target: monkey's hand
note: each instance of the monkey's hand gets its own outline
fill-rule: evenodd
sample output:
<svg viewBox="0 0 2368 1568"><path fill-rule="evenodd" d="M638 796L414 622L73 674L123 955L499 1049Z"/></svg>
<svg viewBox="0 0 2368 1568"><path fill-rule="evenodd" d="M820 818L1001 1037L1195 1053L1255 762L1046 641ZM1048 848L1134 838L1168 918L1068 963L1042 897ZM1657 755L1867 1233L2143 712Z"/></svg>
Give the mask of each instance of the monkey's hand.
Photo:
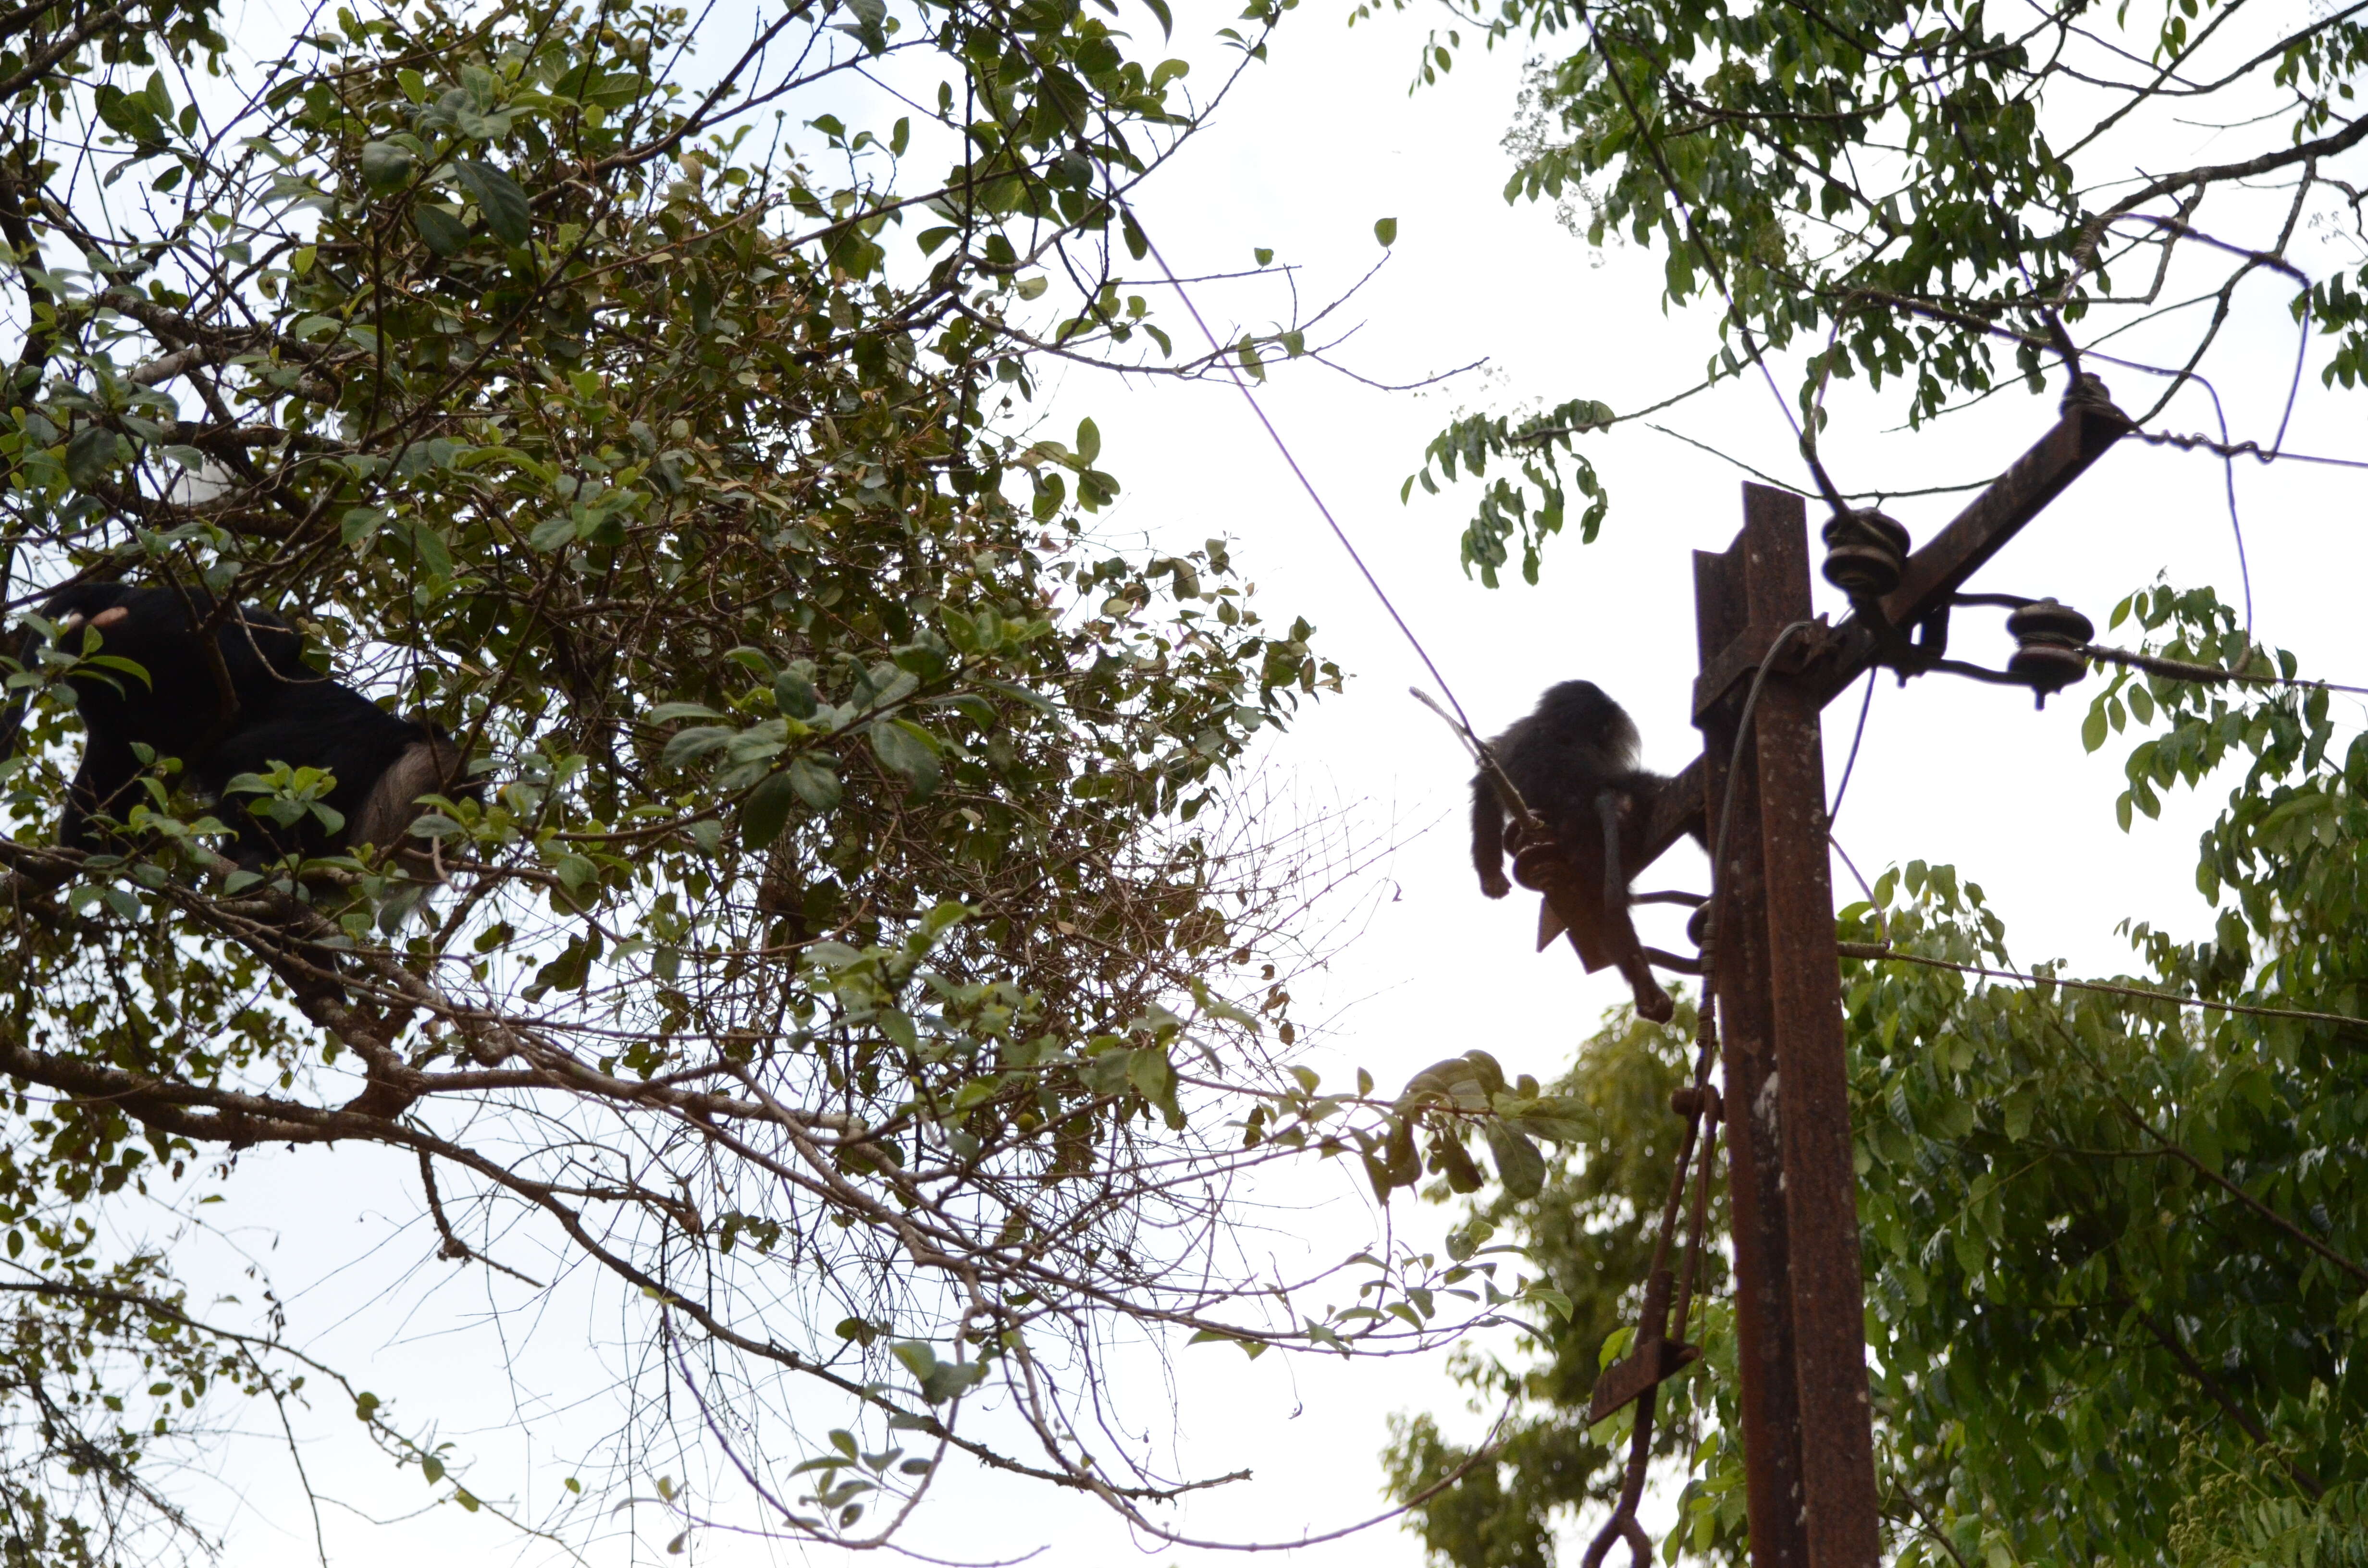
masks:
<svg viewBox="0 0 2368 1568"><path fill-rule="evenodd" d="M1511 885L1501 870L1483 871L1480 875L1481 886L1484 895L1491 899L1501 899L1508 895Z"/></svg>

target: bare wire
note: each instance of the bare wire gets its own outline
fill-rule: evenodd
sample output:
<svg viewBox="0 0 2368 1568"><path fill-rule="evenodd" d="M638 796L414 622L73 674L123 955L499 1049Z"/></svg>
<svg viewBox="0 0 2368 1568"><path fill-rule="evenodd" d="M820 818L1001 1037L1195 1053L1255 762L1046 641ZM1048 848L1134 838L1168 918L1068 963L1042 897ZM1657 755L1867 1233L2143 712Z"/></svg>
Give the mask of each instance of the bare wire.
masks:
<svg viewBox="0 0 2368 1568"><path fill-rule="evenodd" d="M2199 664L2114 647L2089 644L2079 650L2085 656L2097 661L2134 668L2170 680L2213 685L2230 684L2301 688L2368 696L2368 687L2300 677L2260 674Z"/></svg>
<svg viewBox="0 0 2368 1568"><path fill-rule="evenodd" d="M1238 367L1217 339L1186 287L1171 267L1132 207L1126 210L1167 282L1174 290L1259 423L1349 559L1442 692L1467 735L1477 744L1477 734L1449 682L1339 523L1258 400Z"/></svg>
<svg viewBox="0 0 2368 1568"><path fill-rule="evenodd" d="M1870 961L1897 961L1952 971L1987 979L2012 981L2033 986L2053 986L2169 1004L2177 1006L2234 1015L2324 1024L2368 1031L2368 1018L2317 1011L2234 1004L2178 995L2144 987L2100 981L2071 980L1975 964L1965 963L1897 950L1886 945L1843 943L1838 945L1843 957Z"/></svg>
<svg viewBox="0 0 2368 1568"><path fill-rule="evenodd" d="M1827 813L1828 831L1838 816L1853 774L1866 730L1872 699L1880 673L1880 666L1869 669L1867 685L1844 769Z"/></svg>

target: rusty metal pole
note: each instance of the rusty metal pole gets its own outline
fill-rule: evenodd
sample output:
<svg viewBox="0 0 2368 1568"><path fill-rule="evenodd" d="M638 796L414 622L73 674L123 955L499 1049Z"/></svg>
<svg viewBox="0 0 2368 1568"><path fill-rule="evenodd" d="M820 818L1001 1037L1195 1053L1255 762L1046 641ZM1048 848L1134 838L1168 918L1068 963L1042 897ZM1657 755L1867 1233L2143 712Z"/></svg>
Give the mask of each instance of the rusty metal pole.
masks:
<svg viewBox="0 0 2368 1568"><path fill-rule="evenodd" d="M1705 677L1695 692L1696 720L1704 735L1702 818L1713 844L1728 818L1714 965L1722 1028L1748 1513L1754 1568L1878 1568L1880 1535L1865 1360L1862 1297L1843 1028L1827 842L1819 712L1827 694L1811 676L1772 669L1763 682L1727 809L1728 770L1751 677L1786 626L1811 617L1805 519L1798 496L1747 484L1744 530L1725 553L1695 553L1699 643Z"/></svg>
<svg viewBox="0 0 2368 1568"><path fill-rule="evenodd" d="M2083 376L2064 401L2058 423L1908 561L1901 584L1878 605L1861 605L1841 625L1796 635L1762 685L1749 735L1736 748L1746 697L1785 628L1810 616L1806 523L1799 498L1763 486L1745 485L1745 530L1725 553L1695 553L1701 669L1692 707L1705 751L1675 779L1644 824L1633 875L1692 830L1715 839L1728 816L1714 980L1721 1019L1748 1509L1755 1568L1876 1568L1880 1538L1863 1338L1862 1299L1843 1033L1828 866L1819 710L1908 630L1929 627L1966 580L2133 427L2093 377ZM1608 1369L1594 1403L1601 1415L1677 1370L1675 1346L1649 1357Z"/></svg>

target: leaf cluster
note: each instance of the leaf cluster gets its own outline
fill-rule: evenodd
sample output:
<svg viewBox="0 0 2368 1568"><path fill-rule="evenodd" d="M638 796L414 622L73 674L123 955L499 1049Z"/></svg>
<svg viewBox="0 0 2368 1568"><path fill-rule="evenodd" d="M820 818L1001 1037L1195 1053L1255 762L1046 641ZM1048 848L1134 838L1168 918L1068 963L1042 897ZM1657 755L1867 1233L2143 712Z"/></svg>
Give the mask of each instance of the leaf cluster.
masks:
<svg viewBox="0 0 2368 1568"><path fill-rule="evenodd" d="M322 672L440 723L472 758L472 786L434 801L403 846L224 875L220 834L241 812L326 822L330 776L290 757L205 800L161 756L87 858L50 846L79 725L66 676L145 680L93 634L19 645L6 678L27 722L0 778L9 832L0 1043L25 1180L76 1223L170 1166L169 1206L215 1152L374 1141L418 1158L423 1225L439 1256L531 1281L520 1246L590 1267L665 1344L703 1343L713 1381L635 1414L614 1455L746 1386L734 1431L791 1426L782 1371L848 1403L849 1426L913 1431L1044 1483L1130 1498L1172 1489L1076 1451L1064 1402L1092 1396L1105 1315L1249 1337L1302 1335L1262 1277L1216 1282L1232 1173L1301 1146L1235 1147L1224 1117L1291 1098L1289 999L1270 957L1329 848L1239 805L1234 774L1301 703L1341 681L1304 621L1263 619L1224 539L1175 553L1113 552L1091 530L1120 489L1090 418L1060 440L1031 412L1042 357L1101 352L1154 329L1115 269L1146 246L1123 201L1201 123L1183 62L1143 51L1173 27L1166 6L854 0L769 13L744 49L685 66L693 17L671 6L552 4L341 8L233 84L207 6L62 6L1 20L0 221L18 314L0 445L6 595L20 609L67 580L155 581L285 614ZM66 1437L24 1437L25 1508L50 1499L44 1561L126 1560L130 1540L93 1543L89 1496L194 1540L202 1528L126 1462L82 1470ZM1032 1389L1034 1457L956 1426L961 1394L988 1377ZM871 1506L825 1476L831 1501L783 1528L852 1540ZM489 1508L440 1453L398 1447L446 1500ZM590 1528L605 1516L579 1482L534 1529ZM1227 32L1247 62L1281 10L1258 4ZM899 1460L865 1474L905 1502L927 1483ZM48 1285L80 1267L53 1249L27 1269ZM137 1289L167 1302L170 1283L142 1252Z"/></svg>
<svg viewBox="0 0 2368 1568"><path fill-rule="evenodd" d="M2353 388L2368 354L2368 271L2362 268L2362 91L2368 26L2352 11L2270 18L2242 0L2190 0L2145 11L2081 5L2032 13L1873 0L1736 7L1713 0L1459 0L1422 49L1417 80L1433 81L1463 49L1516 43L1531 52L1512 131L1507 199L1550 202L1590 247L1630 243L1660 256L1665 306L1710 305L1719 323L1697 392L1790 348L1799 363L1797 423L1816 439L1830 382L1862 378L1873 392L1899 386L1911 427L2020 382L2038 393L2048 375L2124 367L2153 373L2149 404L2130 410L2145 426L2169 406L2214 350L2248 280L2275 289L2305 339L2320 338L2324 384ZM1562 503L1552 466L1490 483L1464 538L1465 564L1492 567L1513 531L1523 533L1526 566ZM1467 417L1440 436L1429 457L1478 449L1487 421Z"/></svg>

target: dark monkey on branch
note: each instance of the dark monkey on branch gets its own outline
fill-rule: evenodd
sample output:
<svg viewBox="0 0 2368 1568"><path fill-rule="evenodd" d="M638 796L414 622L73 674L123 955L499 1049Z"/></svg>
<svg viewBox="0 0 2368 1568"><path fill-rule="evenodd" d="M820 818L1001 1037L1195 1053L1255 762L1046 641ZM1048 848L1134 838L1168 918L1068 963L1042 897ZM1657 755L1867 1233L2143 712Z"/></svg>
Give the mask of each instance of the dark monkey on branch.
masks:
<svg viewBox="0 0 2368 1568"><path fill-rule="evenodd" d="M466 778L466 760L439 726L391 715L359 693L311 669L302 660L300 637L280 617L249 605L221 615L205 594L115 584L79 584L52 595L42 606L67 650L81 652L86 630L97 632L97 653L67 677L86 732L83 759L67 793L60 842L85 851L102 847L92 817L128 813L145 767L133 748L144 744L157 759L178 757L190 791L220 801L233 780L279 762L326 770L336 781L324 803L345 819L336 831L308 812L286 825L237 808L219 812L234 832L233 858L248 868L291 854L316 858L366 845L400 845L424 794L475 794ZM11 748L25 710L21 698L0 728ZM40 639L28 631L18 662L29 666ZM200 627L214 619L211 650Z"/></svg>
<svg viewBox="0 0 2368 1568"><path fill-rule="evenodd" d="M1638 732L1626 711L1592 682L1562 681L1543 692L1534 710L1489 742L1489 751L1529 808L1544 823L1568 870L1551 903L1565 921L1588 971L1616 963L1632 983L1639 1014L1660 1022L1670 1017L1671 1004L1652 976L1629 917L1626 865L1655 801L1671 781L1637 766ZM1486 765L1473 778L1473 858L1485 895L1502 899L1511 889L1503 866L1506 851L1522 849L1520 821Z"/></svg>

